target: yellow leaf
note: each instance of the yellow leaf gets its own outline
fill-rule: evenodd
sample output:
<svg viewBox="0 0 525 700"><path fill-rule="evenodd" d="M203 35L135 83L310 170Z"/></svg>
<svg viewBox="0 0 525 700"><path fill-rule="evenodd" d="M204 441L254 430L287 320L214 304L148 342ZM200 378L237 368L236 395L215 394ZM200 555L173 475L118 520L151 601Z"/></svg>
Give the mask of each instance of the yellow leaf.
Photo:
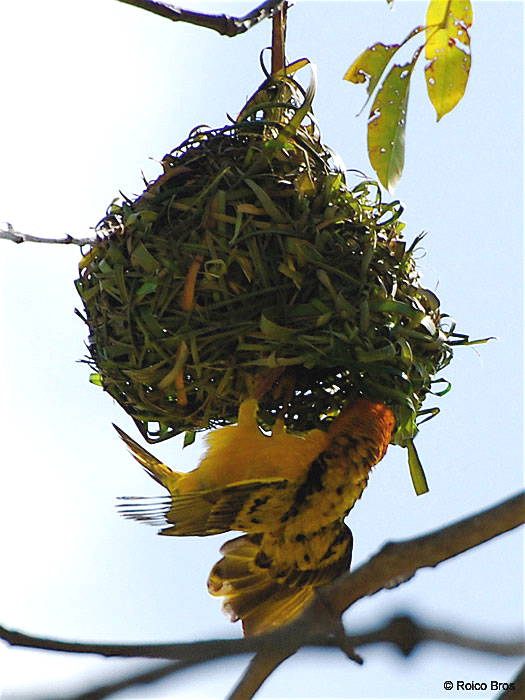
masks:
<svg viewBox="0 0 525 700"><path fill-rule="evenodd" d="M365 50L358 57L351 65L344 74L343 79L353 83L358 84L367 82L367 93L369 97L374 91L388 64L398 50L404 46L414 37L421 32L426 30L424 26L417 26L409 33L401 43L397 44L388 45L378 42Z"/></svg>
<svg viewBox="0 0 525 700"><path fill-rule="evenodd" d="M471 65L469 28L472 24L473 14L470 0L431 0L427 12L427 22L425 56L429 61L425 68L425 76L429 98L435 108L438 121L456 106L463 96L467 85Z"/></svg>
<svg viewBox="0 0 525 700"><path fill-rule="evenodd" d="M274 77L281 76L285 75L288 76L292 75L305 66L310 64L309 59L305 58L301 58L285 66L285 68L278 71L277 72Z"/></svg>
<svg viewBox="0 0 525 700"><path fill-rule="evenodd" d="M343 79L356 84L361 83L368 82L367 91L369 95L372 93L389 61L400 46L400 44L386 45L382 43L376 43L361 53L359 57L355 60L344 74Z"/></svg>

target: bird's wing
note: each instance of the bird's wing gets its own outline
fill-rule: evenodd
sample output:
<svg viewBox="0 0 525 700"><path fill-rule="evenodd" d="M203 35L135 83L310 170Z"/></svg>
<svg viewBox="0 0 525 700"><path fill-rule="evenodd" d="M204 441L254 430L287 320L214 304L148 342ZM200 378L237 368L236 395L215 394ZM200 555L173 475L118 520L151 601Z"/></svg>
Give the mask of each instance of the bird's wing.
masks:
<svg viewBox="0 0 525 700"><path fill-rule="evenodd" d="M275 527L276 520L284 514L292 501L296 486L285 479L273 478L262 480L249 480L230 485L220 489L212 489L183 494L176 494L158 499L129 499L127 504L120 506L121 513L126 517L156 524L167 522L173 524L159 532L164 535L185 536L193 535L204 536L234 530L249 532L261 532L270 530Z"/></svg>

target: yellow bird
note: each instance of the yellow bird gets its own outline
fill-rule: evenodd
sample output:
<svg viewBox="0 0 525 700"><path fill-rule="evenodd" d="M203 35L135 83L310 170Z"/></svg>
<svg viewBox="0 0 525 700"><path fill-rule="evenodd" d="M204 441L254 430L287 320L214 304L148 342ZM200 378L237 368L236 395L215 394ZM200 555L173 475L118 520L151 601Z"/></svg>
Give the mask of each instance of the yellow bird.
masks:
<svg viewBox="0 0 525 700"><path fill-rule="evenodd" d="M350 567L353 536L343 520L366 486L370 469L383 458L396 423L392 411L385 405L364 399L355 400L331 423L327 431L316 429L300 435L286 432L282 420L278 420L271 435L265 435L256 424L257 405L256 399L247 399L241 404L237 424L212 431L207 438L207 451L196 469L188 473L174 472L115 426L134 456L154 479L169 491L170 496L157 507L157 502L124 508L123 514L134 519L169 523L160 532L165 535L209 535L235 530L247 533L226 543L221 550L223 557L212 569L208 582L211 595L224 597L224 608L233 621L241 619L245 635L261 634L293 620L311 600L315 588L331 581Z"/></svg>

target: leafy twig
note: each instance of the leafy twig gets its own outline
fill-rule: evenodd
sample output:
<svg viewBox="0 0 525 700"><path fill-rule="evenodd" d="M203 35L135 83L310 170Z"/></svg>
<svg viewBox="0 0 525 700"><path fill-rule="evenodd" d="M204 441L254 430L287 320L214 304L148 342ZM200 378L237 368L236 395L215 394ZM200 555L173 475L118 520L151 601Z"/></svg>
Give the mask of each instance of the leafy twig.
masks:
<svg viewBox="0 0 525 700"><path fill-rule="evenodd" d="M95 240L95 236L91 237L79 238L67 234L63 237L58 239L52 238L46 238L23 233L16 231L10 223L5 223L6 228L0 228L0 239L9 240L18 243L28 242L52 244L68 244L82 246L92 244Z"/></svg>
<svg viewBox="0 0 525 700"><path fill-rule="evenodd" d="M283 0L267 0L242 17L229 16L225 14L218 15L199 13L172 6L170 4L153 0L117 0L148 11L171 20L184 22L211 29L224 36L233 37L246 32L261 21L269 17L283 4Z"/></svg>

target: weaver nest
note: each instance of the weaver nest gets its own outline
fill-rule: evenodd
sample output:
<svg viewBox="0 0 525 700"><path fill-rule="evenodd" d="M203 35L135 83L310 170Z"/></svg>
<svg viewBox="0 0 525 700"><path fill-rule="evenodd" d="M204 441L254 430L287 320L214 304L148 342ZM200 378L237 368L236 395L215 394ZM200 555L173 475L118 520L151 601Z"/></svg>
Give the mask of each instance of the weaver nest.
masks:
<svg viewBox="0 0 525 700"><path fill-rule="evenodd" d="M163 172L139 197L112 204L97 229L98 237L81 262L77 284L89 329L89 363L96 373L93 378L129 413L149 443L177 434L235 422L240 400L250 394L259 397L261 426L268 429L281 414L289 429L303 431L317 426L339 412L343 404L357 395L383 401L394 409L398 425L392 442L410 446L424 397L433 389L434 376L451 361L452 346L465 340L446 327L436 294L421 286L414 256L419 237L410 246L403 241L400 202L383 203L377 183L365 180L350 189L333 153L323 144L311 113L312 89L305 92L291 77L269 78L247 103L237 120L221 129L198 128L162 161Z"/></svg>

